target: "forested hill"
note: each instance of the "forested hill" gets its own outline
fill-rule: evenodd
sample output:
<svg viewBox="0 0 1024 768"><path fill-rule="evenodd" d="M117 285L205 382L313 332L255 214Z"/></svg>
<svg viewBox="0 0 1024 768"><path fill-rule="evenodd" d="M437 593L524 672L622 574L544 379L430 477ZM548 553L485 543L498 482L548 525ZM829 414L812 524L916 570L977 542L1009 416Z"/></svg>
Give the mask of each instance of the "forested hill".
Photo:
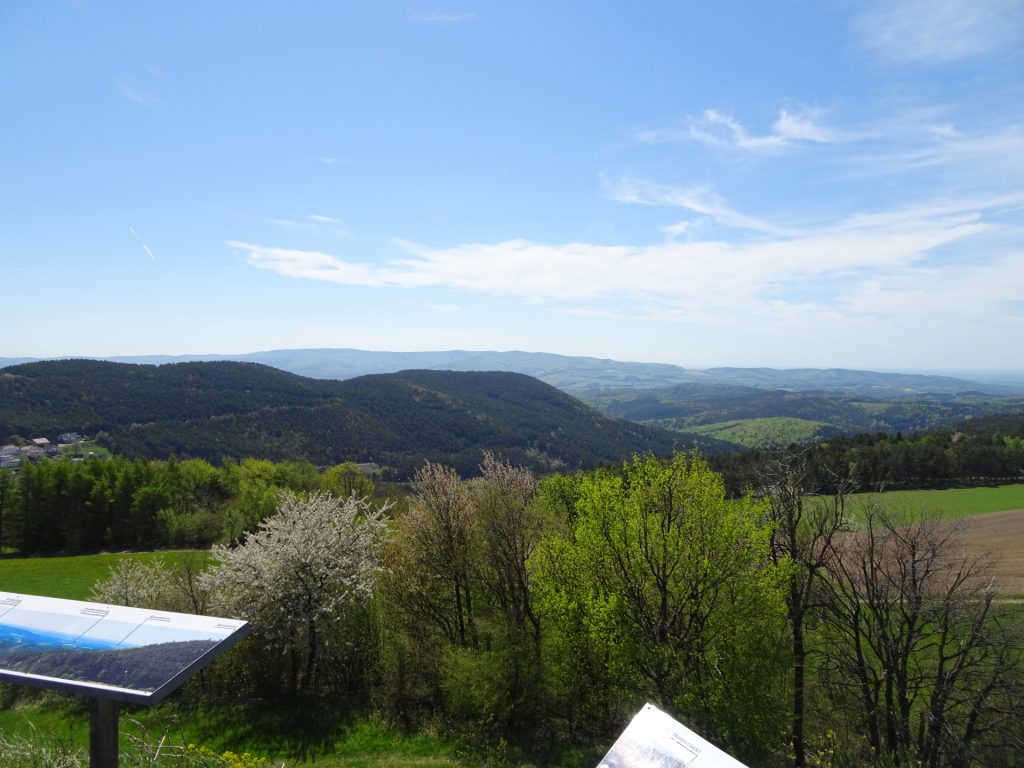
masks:
<svg viewBox="0 0 1024 768"><path fill-rule="evenodd" d="M394 469L398 477L407 477L426 459L444 462L467 474L477 471L483 448L499 452L508 460L538 469L587 467L620 461L637 452L669 453L673 446L713 450L722 446L715 441L652 429L604 416L553 387L521 374L494 372L410 371L337 381L308 379L255 363L201 362L153 366L66 359L13 366L0 371L0 441L55 435L66 430L97 435L117 453L143 458L198 457L218 462L224 456L308 460L322 465L348 461L375 462Z"/></svg>

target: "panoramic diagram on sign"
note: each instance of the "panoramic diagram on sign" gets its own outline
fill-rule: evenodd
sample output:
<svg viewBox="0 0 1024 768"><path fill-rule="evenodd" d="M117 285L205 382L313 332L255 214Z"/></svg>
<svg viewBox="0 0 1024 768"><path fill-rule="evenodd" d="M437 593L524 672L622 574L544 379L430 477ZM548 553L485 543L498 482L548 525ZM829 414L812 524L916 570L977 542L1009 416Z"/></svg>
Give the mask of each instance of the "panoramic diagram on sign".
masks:
<svg viewBox="0 0 1024 768"><path fill-rule="evenodd" d="M249 624L244 621L0 592L0 680L127 702L155 704L249 633Z"/></svg>

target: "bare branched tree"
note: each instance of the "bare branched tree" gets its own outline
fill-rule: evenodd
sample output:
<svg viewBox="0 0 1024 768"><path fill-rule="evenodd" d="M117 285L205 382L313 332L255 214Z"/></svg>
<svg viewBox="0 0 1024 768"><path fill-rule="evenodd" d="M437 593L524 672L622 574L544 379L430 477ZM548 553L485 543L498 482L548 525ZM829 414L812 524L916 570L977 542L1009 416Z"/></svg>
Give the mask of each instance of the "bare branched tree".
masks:
<svg viewBox="0 0 1024 768"><path fill-rule="evenodd" d="M807 451L779 453L767 460L760 474L759 495L766 501L772 522L772 559L778 565L786 562L790 565L786 594L787 617L790 631L792 662L792 692L790 719L790 743L796 768L806 766L806 669L809 652L807 638L808 624L814 611L821 607L820 577L833 556L833 543L836 536L846 528L845 498L852 489L852 481L841 473L831 472L830 484L834 490L830 496L818 496L808 466Z"/></svg>
<svg viewBox="0 0 1024 768"><path fill-rule="evenodd" d="M421 627L432 627L441 633L450 644L462 647L476 647L478 641L475 624L474 589L471 578L472 562L473 517L469 489L453 468L428 462L415 474L409 511L396 522L396 534L388 550L387 592L393 606L405 616L407 626L414 631Z"/></svg>
<svg viewBox="0 0 1024 768"><path fill-rule="evenodd" d="M537 489L536 479L528 469L514 466L488 451L484 453L482 476L473 483L473 497L481 539L482 556L479 567L482 582L490 595L505 615L510 630L517 631L527 626L532 636L535 654L540 655L541 625L531 598L530 579L527 563L543 532L542 522L530 506Z"/></svg>
<svg viewBox="0 0 1024 768"><path fill-rule="evenodd" d="M903 520L878 508L867 509L864 530L846 536L836 550L836 557L829 563L833 642L824 671L838 703L852 702L865 727L872 751L901 765L964 766L976 763L975 747L992 733L1020 728L1019 720L1003 706L1018 671L1019 650L996 600L986 560L965 554L958 526L922 516Z"/></svg>

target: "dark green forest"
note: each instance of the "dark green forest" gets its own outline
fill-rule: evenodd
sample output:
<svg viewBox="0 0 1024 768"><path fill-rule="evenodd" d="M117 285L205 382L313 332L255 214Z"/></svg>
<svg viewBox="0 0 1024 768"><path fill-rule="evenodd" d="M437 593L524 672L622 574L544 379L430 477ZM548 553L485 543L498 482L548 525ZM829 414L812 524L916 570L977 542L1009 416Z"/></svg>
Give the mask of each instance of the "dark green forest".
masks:
<svg viewBox="0 0 1024 768"><path fill-rule="evenodd" d="M273 510L277 489L286 488L300 492L327 491L345 496L372 486L374 481L351 462L321 467L308 462L223 457L219 465L202 459L150 460L119 456L75 461L64 459L24 463L18 472L0 471L0 542L22 553L71 552L209 545L214 542L233 540ZM790 447L805 457L815 492L833 492L837 471L859 490L927 488L975 485L1019 480L1024 474L1024 414L974 419L955 428L903 435L878 433L834 438L823 443ZM777 450L711 454L708 461L720 473L729 496L738 497L763 483L764 465L778 455ZM402 494L402 486L384 482L377 487L393 496ZM468 444L460 455L469 463L478 447ZM480 461L463 474L471 476L480 473Z"/></svg>

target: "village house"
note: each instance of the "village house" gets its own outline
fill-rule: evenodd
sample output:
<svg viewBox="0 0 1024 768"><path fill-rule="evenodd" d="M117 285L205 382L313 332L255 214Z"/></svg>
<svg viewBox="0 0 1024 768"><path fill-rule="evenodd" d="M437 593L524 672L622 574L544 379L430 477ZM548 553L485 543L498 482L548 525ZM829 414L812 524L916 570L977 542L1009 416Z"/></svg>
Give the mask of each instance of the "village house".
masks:
<svg viewBox="0 0 1024 768"><path fill-rule="evenodd" d="M39 448L42 452L43 455L52 456L59 454L59 447L55 444L51 443L47 438L33 438L32 441L33 446Z"/></svg>
<svg viewBox="0 0 1024 768"><path fill-rule="evenodd" d="M20 455L22 459L26 459L33 460L41 458L46 454L41 446L34 445L23 446L20 450Z"/></svg>

